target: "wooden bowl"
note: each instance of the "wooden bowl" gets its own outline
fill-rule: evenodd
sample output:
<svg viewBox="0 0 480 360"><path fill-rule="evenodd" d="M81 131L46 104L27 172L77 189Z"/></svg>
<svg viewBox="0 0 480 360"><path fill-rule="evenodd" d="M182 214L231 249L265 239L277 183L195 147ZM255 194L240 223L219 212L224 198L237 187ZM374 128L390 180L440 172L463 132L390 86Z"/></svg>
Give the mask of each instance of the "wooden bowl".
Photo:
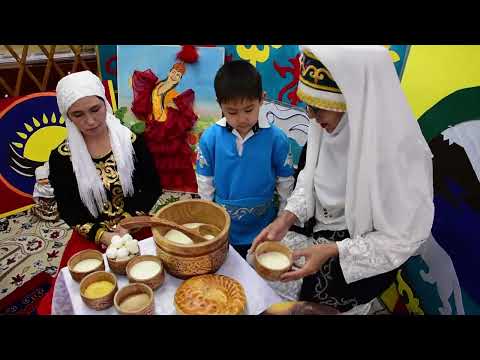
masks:
<svg viewBox="0 0 480 360"><path fill-rule="evenodd" d="M109 272L103 271L98 271L88 275L81 280L80 285L80 294L82 299L88 307L98 311L99 310L107 309L113 305L114 296L118 289L117 281L115 275ZM93 299L85 296L84 293L87 287L91 284L98 281L104 281L102 280L108 281L114 284L114 288L106 295L102 297Z"/></svg>
<svg viewBox="0 0 480 360"><path fill-rule="evenodd" d="M114 305L116 309L120 314L129 315L153 315L155 312L154 297L152 289L148 286L144 284L140 283L133 283L126 286L121 289L115 294L114 301ZM148 295L148 303L144 306L134 311L122 310L120 306L124 300L131 296L144 293Z"/></svg>
<svg viewBox="0 0 480 360"><path fill-rule="evenodd" d="M218 227L222 231L214 238L203 242L190 245L177 244L168 240L163 236L170 230L168 227L160 226L151 227L156 246L156 251L164 266L166 271L170 274L178 278L185 279L193 276L206 274L216 272L225 261L228 253L229 245L229 240L228 235L230 227L230 217L226 210L221 206L210 201L194 199L178 201L161 208L154 216L166 219L174 222L178 224L195 223L201 223L212 224Z"/></svg>
<svg viewBox="0 0 480 360"><path fill-rule="evenodd" d="M155 290L160 287L163 283L165 279L165 274L163 265L161 261L158 257L151 255L142 255L136 257L129 262L126 268L126 272L130 283L142 283L148 286L153 290ZM130 273L133 266L138 263L143 261L153 261L159 264L161 268L159 272L153 276L147 279L138 279L134 277Z"/></svg>
<svg viewBox="0 0 480 360"><path fill-rule="evenodd" d="M102 253L96 250L88 249L89 250L84 250L77 253L70 258L67 263L67 266L72 277L75 281L80 282L83 278L92 273L97 271L101 271L105 270L105 266L104 259ZM76 265L81 261L88 259L97 259L102 262L94 269L90 271L86 272L79 272L73 270Z"/></svg>
<svg viewBox="0 0 480 360"><path fill-rule="evenodd" d="M267 309L259 315L336 315L341 313L338 310L331 306L324 305L311 302L299 301L284 301L286 302L277 303L272 305Z"/></svg>
<svg viewBox="0 0 480 360"><path fill-rule="evenodd" d="M267 280L272 281L278 281L281 275L289 270L293 264L293 260L292 251L286 246L276 241L267 241L260 244L255 251L254 262L255 268L258 274ZM289 265L282 269L272 269L264 266L259 260L259 256L265 253L274 251L279 252L285 255L289 258Z"/></svg>
<svg viewBox="0 0 480 360"><path fill-rule="evenodd" d="M140 255L140 252L137 254L129 257L128 259L120 261L106 257L111 271L119 275L126 275L126 269L129 262L136 258Z"/></svg>

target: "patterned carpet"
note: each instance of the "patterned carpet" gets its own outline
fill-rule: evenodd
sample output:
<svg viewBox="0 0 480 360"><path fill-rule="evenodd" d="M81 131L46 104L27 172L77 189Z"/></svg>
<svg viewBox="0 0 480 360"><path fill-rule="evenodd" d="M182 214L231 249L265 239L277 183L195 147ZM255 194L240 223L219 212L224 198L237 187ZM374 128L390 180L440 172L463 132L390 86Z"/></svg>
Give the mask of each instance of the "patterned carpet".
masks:
<svg viewBox="0 0 480 360"><path fill-rule="evenodd" d="M181 200L185 200L195 198L199 198L198 194L192 193L181 192L165 191L159 198L155 204L152 208L150 212L151 214L155 214L159 209L171 203Z"/></svg>
<svg viewBox="0 0 480 360"><path fill-rule="evenodd" d="M0 301L33 278L43 272L51 276L55 276L67 243L73 232L63 220L52 222L43 221L34 216L28 210L0 219Z"/></svg>

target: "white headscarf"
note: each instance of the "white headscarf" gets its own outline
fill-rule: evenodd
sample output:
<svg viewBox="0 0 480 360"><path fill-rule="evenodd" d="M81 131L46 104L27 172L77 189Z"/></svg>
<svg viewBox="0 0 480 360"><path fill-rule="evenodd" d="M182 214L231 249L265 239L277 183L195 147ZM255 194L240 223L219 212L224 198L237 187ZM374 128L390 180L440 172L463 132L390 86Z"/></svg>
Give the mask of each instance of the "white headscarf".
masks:
<svg viewBox="0 0 480 360"><path fill-rule="evenodd" d="M68 143L70 150L73 169L77 180L79 193L82 201L95 218L103 209L103 205L107 198L103 182L99 176L94 163L89 153L82 134L73 122L68 118L67 111L77 100L89 96L97 96L103 99L107 110L106 119L111 145L124 196L132 196L134 192L132 177L134 169L134 151L131 140L131 131L121 124L120 120L113 115L112 109L105 96L105 90L99 78L89 71L84 71L71 74L61 79L57 85L56 92L58 107L65 121L68 132Z"/></svg>
<svg viewBox="0 0 480 360"><path fill-rule="evenodd" d="M388 271L397 267L414 254L429 235L433 221L434 210L433 201L432 155L401 89L399 80L387 49L381 46L307 45L300 48L314 54L329 70L345 97L350 135L348 154L345 206L345 218L351 238L337 244L346 250L340 253L340 261L347 283ZM313 120L309 128L306 166L304 170L305 191L313 193L313 178L322 136L321 127ZM308 218L314 215L315 201L313 195L307 197L307 208Z"/></svg>

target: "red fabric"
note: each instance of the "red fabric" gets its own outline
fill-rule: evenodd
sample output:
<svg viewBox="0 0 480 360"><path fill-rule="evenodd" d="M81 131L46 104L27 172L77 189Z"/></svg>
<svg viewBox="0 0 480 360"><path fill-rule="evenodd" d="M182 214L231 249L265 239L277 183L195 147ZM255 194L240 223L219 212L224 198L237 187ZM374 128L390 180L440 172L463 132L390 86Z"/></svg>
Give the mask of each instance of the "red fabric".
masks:
<svg viewBox="0 0 480 360"><path fill-rule="evenodd" d="M145 132L145 141L153 157L157 172L161 180L162 188L168 190L173 190L189 192L197 192L197 184L192 162L192 155L193 151L188 143L188 136L198 118L193 110L194 98L194 91L189 89L174 98L174 102L178 109L168 108L166 121L162 122L147 120Z"/></svg>
<svg viewBox="0 0 480 360"><path fill-rule="evenodd" d="M401 298L402 297L400 297L395 305L395 306L392 313L395 315L409 315L409 311Z"/></svg>
<svg viewBox="0 0 480 360"><path fill-rule="evenodd" d="M114 111L115 113L115 111L113 108L113 101L112 96L115 96L114 92L113 95L110 90L109 83L112 80L103 80L102 83L105 91L105 95L107 100Z"/></svg>
<svg viewBox="0 0 480 360"><path fill-rule="evenodd" d="M199 55L197 50L195 46L191 45L183 45L181 50L177 54L177 59L178 59L186 63L194 63L198 61Z"/></svg>
<svg viewBox="0 0 480 360"><path fill-rule="evenodd" d="M151 233L151 228L146 227L134 233L131 233L132 237L135 239L140 241L141 240L146 239L153 236L152 231Z"/></svg>
<svg viewBox="0 0 480 360"><path fill-rule="evenodd" d="M74 230L65 250L60 264L59 269L60 269L66 266L69 259L78 252L84 250L89 249L93 249L98 250L103 252L103 250L99 248L93 243L87 240L76 231ZM50 278L51 283L51 287L47 294L40 300L39 305L36 312L40 315L51 315L51 309L54 289L56 278ZM152 236L151 229L149 228L144 228L139 231L131 235L136 239L141 240L148 238Z"/></svg>
<svg viewBox="0 0 480 360"><path fill-rule="evenodd" d="M5 185L4 181L0 181L0 214L6 213L34 203L33 198L29 197L26 197L15 192Z"/></svg>
<svg viewBox="0 0 480 360"><path fill-rule="evenodd" d="M30 292L44 284L51 284L54 279L45 272L41 272L25 283L19 288L15 290L7 296L0 300L0 312L4 312L8 307L15 303L19 301L24 297Z"/></svg>
<svg viewBox="0 0 480 360"><path fill-rule="evenodd" d="M132 76L132 80L133 100L131 109L138 119L146 120L148 116L152 111L151 94L159 78L149 69L143 72L139 71L134 71Z"/></svg>
<svg viewBox="0 0 480 360"><path fill-rule="evenodd" d="M17 96L19 97L12 97L1 99L0 100L0 113L1 113L3 109L4 109L12 103L17 100L21 98L21 96Z"/></svg>

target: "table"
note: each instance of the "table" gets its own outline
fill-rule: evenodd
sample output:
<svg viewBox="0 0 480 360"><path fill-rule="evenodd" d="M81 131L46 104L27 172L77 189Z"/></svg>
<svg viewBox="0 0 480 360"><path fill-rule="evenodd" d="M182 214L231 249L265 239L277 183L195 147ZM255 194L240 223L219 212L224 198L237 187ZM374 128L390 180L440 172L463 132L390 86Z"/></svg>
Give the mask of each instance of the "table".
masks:
<svg viewBox="0 0 480 360"><path fill-rule="evenodd" d="M247 314L256 316L273 304L284 301L274 291L237 252L234 248L230 246L226 261L216 273L231 277L240 282L245 291L247 299ZM104 310L96 311L86 306L80 296L79 289L79 283L73 280L68 270L65 266L60 271L55 285L52 303L52 314L57 315L118 315L114 306ZM165 282L161 287L154 291L155 299L155 314L160 315L175 315L174 297L176 290L183 281L165 272ZM156 255L154 239L151 237L139 242L140 251L142 255ZM116 275L119 289L128 284L128 278L123 275ZM104 255L106 271L109 271L108 263Z"/></svg>

